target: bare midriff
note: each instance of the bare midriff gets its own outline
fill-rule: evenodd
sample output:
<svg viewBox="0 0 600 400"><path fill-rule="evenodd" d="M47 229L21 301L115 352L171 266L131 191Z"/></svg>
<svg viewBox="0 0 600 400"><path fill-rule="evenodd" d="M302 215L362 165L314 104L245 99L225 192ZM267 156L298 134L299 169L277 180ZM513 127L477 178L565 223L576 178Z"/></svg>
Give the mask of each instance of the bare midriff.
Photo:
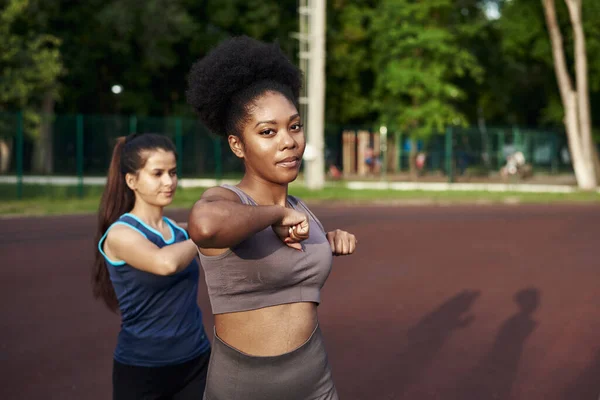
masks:
<svg viewBox="0 0 600 400"><path fill-rule="evenodd" d="M215 315L215 327L217 336L224 342L243 353L256 356L276 356L295 350L308 340L317 325L317 305L311 301L278 305L249 311L220 314Z"/></svg>

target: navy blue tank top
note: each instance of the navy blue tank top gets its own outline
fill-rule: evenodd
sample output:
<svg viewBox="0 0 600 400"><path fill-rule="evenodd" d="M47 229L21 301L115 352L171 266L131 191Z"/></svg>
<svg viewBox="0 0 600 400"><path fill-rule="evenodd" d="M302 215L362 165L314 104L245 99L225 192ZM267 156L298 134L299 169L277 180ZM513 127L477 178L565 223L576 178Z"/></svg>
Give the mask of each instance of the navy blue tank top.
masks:
<svg viewBox="0 0 600 400"><path fill-rule="evenodd" d="M109 230L117 224L125 225L138 232L160 248L189 239L187 232L168 219L164 218L171 232L170 240L166 240L161 233L150 227L134 215L127 213L111 226L98 243L99 250L104 257L119 304L122 321L114 356L115 360L123 364L152 367L179 364L199 356L211 347L204 330L201 311L197 303L199 272L199 266L195 258L185 270L169 276L160 276L134 268L123 261L110 260L103 251L103 243Z"/></svg>

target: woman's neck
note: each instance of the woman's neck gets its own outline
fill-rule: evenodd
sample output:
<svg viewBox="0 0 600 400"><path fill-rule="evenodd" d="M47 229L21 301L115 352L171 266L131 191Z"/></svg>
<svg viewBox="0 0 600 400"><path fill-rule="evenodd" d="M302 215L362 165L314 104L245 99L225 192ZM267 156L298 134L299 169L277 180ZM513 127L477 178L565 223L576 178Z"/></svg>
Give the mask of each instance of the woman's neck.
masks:
<svg viewBox="0 0 600 400"><path fill-rule="evenodd" d="M163 207L153 206L138 200L135 204L133 208L130 213L136 216L150 226L154 227L158 227L162 226L163 222Z"/></svg>
<svg viewBox="0 0 600 400"><path fill-rule="evenodd" d="M243 190L247 193L260 205L275 205L286 206L288 191L288 184L283 185L269 182L257 177L246 174L238 185Z"/></svg>

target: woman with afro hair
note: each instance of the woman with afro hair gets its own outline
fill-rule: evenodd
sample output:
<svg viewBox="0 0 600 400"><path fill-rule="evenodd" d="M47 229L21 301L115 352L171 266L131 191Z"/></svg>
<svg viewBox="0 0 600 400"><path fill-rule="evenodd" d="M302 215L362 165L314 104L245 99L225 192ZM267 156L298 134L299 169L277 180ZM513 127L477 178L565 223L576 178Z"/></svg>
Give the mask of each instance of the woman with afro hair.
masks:
<svg viewBox="0 0 600 400"><path fill-rule="evenodd" d="M297 178L305 146L305 138L298 108L298 99L302 81L301 72L283 54L277 45L263 43L247 37L236 37L222 43L193 65L189 77L188 100L210 131L226 137L232 152L244 162L245 175L237 185L224 185L208 189L194 206L189 216L188 227L192 239L198 246L215 321L213 346L204 398L208 400L338 399L317 317L317 307L320 302L320 291L331 271L332 255L348 255L354 252L357 242L353 234L339 230L326 232L318 219L301 200L288 194L288 185Z"/></svg>

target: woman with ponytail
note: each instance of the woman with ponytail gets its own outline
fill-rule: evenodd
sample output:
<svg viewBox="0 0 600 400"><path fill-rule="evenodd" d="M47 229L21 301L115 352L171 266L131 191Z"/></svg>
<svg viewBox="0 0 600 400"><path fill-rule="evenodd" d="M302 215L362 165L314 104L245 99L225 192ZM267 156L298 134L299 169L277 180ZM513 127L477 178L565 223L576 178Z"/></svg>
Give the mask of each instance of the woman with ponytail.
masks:
<svg viewBox="0 0 600 400"><path fill-rule="evenodd" d="M168 399L178 400L202 398L210 354L210 344L206 336L202 322L202 314L197 304L199 266L196 260L197 248L184 229L163 215L163 209L171 203L177 187L176 154L173 143L165 135L143 134L118 139L114 149L98 217L97 248L93 274L93 290L95 297L103 300L109 309L120 314L122 321L113 362L113 400Z"/></svg>

